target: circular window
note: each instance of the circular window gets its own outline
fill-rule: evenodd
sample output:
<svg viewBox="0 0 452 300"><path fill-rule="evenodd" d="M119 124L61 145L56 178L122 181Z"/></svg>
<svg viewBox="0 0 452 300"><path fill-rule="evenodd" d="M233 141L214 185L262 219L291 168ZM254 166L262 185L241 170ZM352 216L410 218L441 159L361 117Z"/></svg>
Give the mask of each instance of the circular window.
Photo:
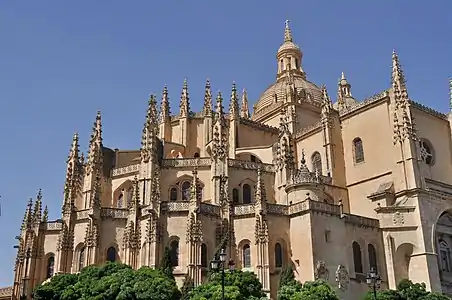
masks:
<svg viewBox="0 0 452 300"><path fill-rule="evenodd" d="M420 142L420 156L423 162L424 161L427 165L431 165L430 166L434 164L434 155L433 148L431 144L428 140L422 139Z"/></svg>

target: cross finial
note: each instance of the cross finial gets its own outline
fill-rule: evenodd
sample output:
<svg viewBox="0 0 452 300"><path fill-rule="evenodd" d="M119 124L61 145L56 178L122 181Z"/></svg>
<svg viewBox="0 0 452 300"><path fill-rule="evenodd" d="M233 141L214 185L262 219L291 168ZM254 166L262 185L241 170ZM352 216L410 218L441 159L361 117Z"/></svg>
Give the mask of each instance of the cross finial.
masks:
<svg viewBox="0 0 452 300"><path fill-rule="evenodd" d="M289 20L286 20L285 23L285 27L284 42L292 42L292 35L289 25Z"/></svg>

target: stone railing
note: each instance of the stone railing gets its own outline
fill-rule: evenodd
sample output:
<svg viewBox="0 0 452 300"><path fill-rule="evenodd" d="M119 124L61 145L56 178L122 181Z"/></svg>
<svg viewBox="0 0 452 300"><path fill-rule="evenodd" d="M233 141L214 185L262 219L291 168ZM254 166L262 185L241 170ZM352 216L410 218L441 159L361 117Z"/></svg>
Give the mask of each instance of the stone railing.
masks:
<svg viewBox="0 0 452 300"><path fill-rule="evenodd" d="M11 297L12 296L13 288L14 287L3 287L5 288L0 288L0 297ZM9 299L11 298L7 298Z"/></svg>
<svg viewBox="0 0 452 300"><path fill-rule="evenodd" d="M276 172L274 166L275 165L256 162L246 161L234 159L228 159L228 166L232 168L244 169L249 170L256 170L260 167L262 172L272 173Z"/></svg>
<svg viewBox="0 0 452 300"><path fill-rule="evenodd" d="M127 218L129 213L128 210L129 209L121 208L102 208L101 211L101 217L105 218L122 219Z"/></svg>
<svg viewBox="0 0 452 300"><path fill-rule="evenodd" d="M210 215L219 216L220 214L220 207L216 205L207 203L201 203L200 210L201 213Z"/></svg>
<svg viewBox="0 0 452 300"><path fill-rule="evenodd" d="M255 208L254 204L246 204L244 205L238 205L234 207L234 215L237 216L254 215L255 213Z"/></svg>
<svg viewBox="0 0 452 300"><path fill-rule="evenodd" d="M123 167L113 169L112 174L113 177L127 175L134 174L138 173L140 166L140 164L133 164L135 165L131 165Z"/></svg>
<svg viewBox="0 0 452 300"><path fill-rule="evenodd" d="M175 201L173 202L162 202L162 209L164 209L169 212L177 212L188 211L189 209L189 201Z"/></svg>
<svg viewBox="0 0 452 300"><path fill-rule="evenodd" d="M348 214L343 214L343 218L345 219L345 222L360 226L360 227L375 228L380 228L379 220L377 219L373 219L361 216L354 215Z"/></svg>
<svg viewBox="0 0 452 300"><path fill-rule="evenodd" d="M318 201L310 200L307 200L293 204L289 207L289 215L290 215L311 211L326 213L334 215L340 215L340 206Z"/></svg>
<svg viewBox="0 0 452 300"><path fill-rule="evenodd" d="M49 222L45 223L45 230L49 231L56 230L61 230L62 228L62 223L57 221L52 221L54 222Z"/></svg>
<svg viewBox="0 0 452 300"><path fill-rule="evenodd" d="M267 203L267 213L271 214L284 215L288 215L289 210L289 206L280 204L273 204Z"/></svg>
<svg viewBox="0 0 452 300"><path fill-rule="evenodd" d="M89 209L84 209L86 210L81 210L76 212L76 219L79 220L87 219L89 216L91 212L91 210Z"/></svg>
<svg viewBox="0 0 452 300"><path fill-rule="evenodd" d="M209 158L183 158L179 159L163 159L162 162L162 168L184 168L188 167L192 168L196 166L199 167L203 167L210 166L211 164L211 159Z"/></svg>

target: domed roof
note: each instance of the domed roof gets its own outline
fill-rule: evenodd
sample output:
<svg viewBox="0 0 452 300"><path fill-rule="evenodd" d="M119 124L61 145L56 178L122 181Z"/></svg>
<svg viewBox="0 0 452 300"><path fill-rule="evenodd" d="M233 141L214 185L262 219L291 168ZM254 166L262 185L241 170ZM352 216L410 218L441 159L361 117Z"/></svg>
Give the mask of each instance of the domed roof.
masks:
<svg viewBox="0 0 452 300"><path fill-rule="evenodd" d="M268 106L276 102L282 101L286 98L287 85L289 80L289 76L284 76L268 87L262 94L259 99L254 106L254 114L258 113L263 109ZM323 95L321 89L313 83L309 81L303 76L297 74L293 74L292 81L294 86L296 90L299 94L305 93L306 97L312 101L316 102L321 103Z"/></svg>

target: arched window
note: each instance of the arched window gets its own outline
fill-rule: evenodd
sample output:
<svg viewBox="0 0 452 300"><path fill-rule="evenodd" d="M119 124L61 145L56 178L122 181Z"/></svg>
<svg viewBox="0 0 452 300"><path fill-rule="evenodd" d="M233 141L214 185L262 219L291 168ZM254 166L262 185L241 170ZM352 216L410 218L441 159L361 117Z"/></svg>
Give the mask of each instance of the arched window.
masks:
<svg viewBox="0 0 452 300"><path fill-rule="evenodd" d="M179 241L175 240L173 240L170 244L171 260L173 267L175 267L179 265Z"/></svg>
<svg viewBox="0 0 452 300"><path fill-rule="evenodd" d="M369 266L370 270L372 270L372 269L376 272L378 271L377 262L377 257L376 250L373 244L368 244L368 248Z"/></svg>
<svg viewBox="0 0 452 300"><path fill-rule="evenodd" d="M353 149L354 161L355 163L359 163L364 162L364 156L363 143L361 139L362 138L355 138L353 141Z"/></svg>
<svg viewBox="0 0 452 300"><path fill-rule="evenodd" d="M108 247L107 254L107 261L110 262L115 262L116 260L116 249L114 247L110 247L109 249Z"/></svg>
<svg viewBox="0 0 452 300"><path fill-rule="evenodd" d="M251 266L251 252L250 245L246 244L245 246L244 244L242 251L243 249L242 258L243 264L243 268L250 268Z"/></svg>
<svg viewBox="0 0 452 300"><path fill-rule="evenodd" d="M195 153L194 154L194 158L199 158L200 156L201 155L197 152Z"/></svg>
<svg viewBox="0 0 452 300"><path fill-rule="evenodd" d="M183 182L181 190L182 192L182 200L184 200L186 201L190 199L190 191L191 183L187 181L186 181L184 182Z"/></svg>
<svg viewBox="0 0 452 300"><path fill-rule="evenodd" d="M321 156L319 152L314 152L311 158L313 172L317 172L320 174L322 174L322 163Z"/></svg>
<svg viewBox="0 0 452 300"><path fill-rule="evenodd" d="M243 187L243 192L242 190L243 196L243 204L250 204L251 202L251 189L250 185L246 184L244 184Z"/></svg>
<svg viewBox="0 0 452 300"><path fill-rule="evenodd" d="M55 259L53 255L49 257L47 261L46 276L46 278L49 278L53 276L54 272L54 267Z"/></svg>
<svg viewBox="0 0 452 300"><path fill-rule="evenodd" d="M79 254L78 267L78 271L80 271L84 268L85 264L84 261L85 263L85 247L82 247L80 250Z"/></svg>
<svg viewBox="0 0 452 300"><path fill-rule="evenodd" d="M203 243L201 246L201 265L203 268L207 268L208 266L208 261L207 254L208 256L207 249L207 245Z"/></svg>
<svg viewBox="0 0 452 300"><path fill-rule="evenodd" d="M444 240L440 240L439 243L440 253L440 257L441 271L446 272L450 272L451 270L450 254L450 250L449 246Z"/></svg>
<svg viewBox="0 0 452 300"><path fill-rule="evenodd" d="M419 142L420 150L420 156L424 163L430 166L434 164L434 154L433 147L429 141L425 139L421 139Z"/></svg>
<svg viewBox="0 0 452 300"><path fill-rule="evenodd" d="M123 194L123 193L122 191L118 198L117 202L117 206L118 208L122 208L123 206L123 199L124 201L123 197L124 199Z"/></svg>
<svg viewBox="0 0 452 300"><path fill-rule="evenodd" d="M127 191L127 207L130 207L133 199L134 190L133 187L130 187Z"/></svg>
<svg viewBox="0 0 452 300"><path fill-rule="evenodd" d="M283 265L283 251L282 247L280 243L276 243L275 246L274 252L275 258L275 267L277 268L281 268Z"/></svg>
<svg viewBox="0 0 452 300"><path fill-rule="evenodd" d="M234 188L232 192L233 203L235 204L239 203L239 193L238 189Z"/></svg>
<svg viewBox="0 0 452 300"><path fill-rule="evenodd" d="M353 257L354 267L355 273L363 273L362 260L361 249L359 244L355 241L352 245Z"/></svg>
<svg viewBox="0 0 452 300"><path fill-rule="evenodd" d="M170 201L177 201L177 195L178 197L177 189L176 187L172 187L170 190Z"/></svg>

